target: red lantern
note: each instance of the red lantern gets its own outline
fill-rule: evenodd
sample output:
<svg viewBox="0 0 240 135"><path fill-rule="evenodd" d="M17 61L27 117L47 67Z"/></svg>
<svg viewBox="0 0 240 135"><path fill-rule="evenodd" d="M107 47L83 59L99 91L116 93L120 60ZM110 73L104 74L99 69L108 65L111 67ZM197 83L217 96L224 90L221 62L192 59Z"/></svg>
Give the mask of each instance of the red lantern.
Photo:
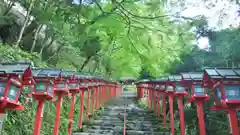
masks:
<svg viewBox="0 0 240 135"><path fill-rule="evenodd" d="M182 73L182 78L181 82L183 86L187 89L191 89L191 91L189 91L190 97L190 99L186 102L195 102L197 105L197 109L199 125L200 135L206 135L205 127L204 118L203 106L204 102L208 101L209 97L207 93L207 90L204 89L203 84L203 74L201 73L196 72L194 73Z"/></svg>
<svg viewBox="0 0 240 135"><path fill-rule="evenodd" d="M64 95L68 95L69 94L68 87L68 81L66 77L64 79L62 76L62 70L58 69L55 69L55 72L56 70L58 74L60 70L60 73L56 79L54 80L53 93L58 97L58 101L56 107L56 116L54 126L53 135L58 135L59 129L60 118L61 112L62 103L62 99Z"/></svg>
<svg viewBox="0 0 240 135"><path fill-rule="evenodd" d="M239 135L238 123L236 115L236 111L240 106L240 68L206 68L204 71L204 86L208 88L210 88L213 93L215 101L215 105L210 109L215 110L224 110L228 112L227 116L228 115L231 128L231 133L234 135Z"/></svg>
<svg viewBox="0 0 240 135"><path fill-rule="evenodd" d="M15 62L13 63L0 63L0 119L3 120L5 116L5 110L23 110L24 108L25 107L20 104L19 99L20 95L23 89L24 84L25 85L29 85L34 82L32 78L32 74L31 69L32 63L24 62ZM0 121L0 125L2 125L4 121ZM0 126L0 131L2 127L3 126Z"/></svg>
<svg viewBox="0 0 240 135"><path fill-rule="evenodd" d="M166 92L169 98L169 102L170 114L170 118L171 132L173 135L175 134L174 123L174 111L173 104L174 98L176 87L177 81L178 83L181 79L181 76L179 75L172 75L168 77L168 80L166 84L166 88L165 92Z"/></svg>
<svg viewBox="0 0 240 135"><path fill-rule="evenodd" d="M159 114L158 114L160 118L160 97L162 97L162 104L161 102L162 106L162 110L164 122L164 126L166 129L166 117L167 119L166 112L166 95L165 90L166 82L168 81L168 77L162 77L160 78L155 78L157 79L153 80L153 84L158 86L158 87L157 91L159 96L157 97L159 97L158 102L159 100L159 105L158 109L159 108L158 110Z"/></svg>
<svg viewBox="0 0 240 135"><path fill-rule="evenodd" d="M59 71L55 71L54 69L34 69L33 72L33 76L35 83L34 87L34 91L32 93L32 97L36 100L38 101L37 111L36 114L36 118L35 118L33 134L36 135L40 135L40 131L41 127L43 114L44 102L48 100L56 101L55 100L53 96L53 82L60 73L60 69ZM57 72L59 73L56 73Z"/></svg>
<svg viewBox="0 0 240 135"><path fill-rule="evenodd" d="M79 117L78 126L81 130L82 126L83 117L84 105L84 93L88 87L88 82L87 78L88 79L87 75L81 74L77 74L77 76L79 80L79 88L81 97L80 100L80 112Z"/></svg>
<svg viewBox="0 0 240 135"><path fill-rule="evenodd" d="M67 83L67 87L69 92L71 96L71 102L69 114L68 125L68 135L71 135L72 133L72 124L74 116L75 101L75 97L76 95L79 91L79 81L76 76L74 71L69 70L65 70L63 71L62 72L62 78L64 78L64 79Z"/></svg>
<svg viewBox="0 0 240 135"><path fill-rule="evenodd" d="M173 106L173 101L174 96L176 96L178 100L178 106L180 114L180 123L181 135L185 135L185 130L184 117L184 113L183 100L182 102L183 98L184 97L188 94L187 93L183 87L181 86L181 82L180 82L182 77L180 76L182 75L171 75L173 76L169 76L168 83L167 81L168 86L172 87L170 91L169 91L167 87L169 98L170 111L171 123L171 130L173 135L174 133L174 118L173 111L174 113Z"/></svg>

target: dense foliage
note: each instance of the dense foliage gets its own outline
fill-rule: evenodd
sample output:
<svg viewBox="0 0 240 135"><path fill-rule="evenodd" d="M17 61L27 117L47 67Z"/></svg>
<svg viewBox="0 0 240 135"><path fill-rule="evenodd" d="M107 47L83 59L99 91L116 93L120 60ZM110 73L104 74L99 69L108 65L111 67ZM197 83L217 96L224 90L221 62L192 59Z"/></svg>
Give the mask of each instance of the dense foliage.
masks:
<svg viewBox="0 0 240 135"><path fill-rule="evenodd" d="M89 72L103 73L107 76L118 78L125 75L138 76L140 72L143 68L153 75L159 75L164 74L164 71L170 67L172 62L179 59L180 54L188 51L191 45L190 42L193 38L193 34L189 32L190 27L185 24L174 24L169 16L164 11L162 3L155 1L129 1L125 0L121 1L92 1L92 3L87 3L84 0L82 4L73 5L65 1L56 2L52 0L45 1L37 0L22 0L21 5L25 7L27 16L25 20L21 20L23 26L19 28L15 28L19 33L11 34L2 40L8 43L14 43L13 46L17 46L29 52L35 52L39 58L53 66L68 68L72 68ZM14 7L11 3L7 5L2 4L4 8L2 14L1 29L8 25L10 30L15 29L12 27L17 27L15 22L16 16L11 12Z"/></svg>
<svg viewBox="0 0 240 135"><path fill-rule="evenodd" d="M93 74L99 74L116 79L122 76L133 76L137 77L147 74L147 76L154 76L164 74L173 62L180 61L179 56L183 53L187 53L191 46L191 42L194 38L193 34L189 31L191 27L185 23L178 24L171 21L171 17L166 14L163 7L164 5L158 1L131 1L127 0L117 1L91 1L93 2L82 1L82 3L74 5L68 1L40 0L9 0L0 2L0 36L3 43L0 47L0 61L31 60L36 66L43 67L52 67L72 69L83 72L89 72ZM28 88L20 101L25 105L25 110L16 112L8 112L7 120L4 124L3 134L27 135L32 134L33 122L36 109L36 102L28 102L26 95L28 92ZM55 111L55 103L48 102L45 106L42 131L41 134L48 135L52 133ZM68 113L70 99L66 97L63 103L61 125L60 129L61 135L66 134ZM73 126L76 131L77 125L78 116L76 115ZM79 114L78 106L75 111L75 114ZM79 104L77 97L76 106Z"/></svg>
<svg viewBox="0 0 240 135"><path fill-rule="evenodd" d="M138 1L124 0L98 1L94 0L90 1L84 1L80 0L80 4L73 4L68 0L61 0L57 1L51 0L8 0L8 3L0 0L0 35L1 39L4 44L0 46L0 61L29 60L33 61L37 66L46 67L53 67L73 69L77 71L85 72L89 72L93 74L101 74L105 76L117 79L123 76L133 76L139 78L147 78L170 73L178 73L188 71L195 71L207 66L239 66L238 45L238 41L239 29L232 28L220 31L209 30L203 17L193 19L183 18L187 21L177 21L165 11L166 0L146 0ZM31 134L34 113L36 108L35 103L23 101L27 107L23 112L8 112L8 121L4 126L4 131L7 134L26 135ZM211 133L222 135L227 134L222 129L226 130L226 117L221 113L211 112L206 114L209 119L207 127L212 127L207 129ZM194 105L186 108L186 125L188 134L193 135L197 134L197 119L195 111ZM42 135L47 135L51 134L53 125L53 118L55 107L54 103L48 103L44 118ZM208 36L210 40L210 50L202 50L192 44L194 39L202 36ZM63 105L63 113L62 117L67 118L69 99L65 98ZM66 134L66 119L62 120L61 134ZM192 32L192 27L196 28L196 34ZM75 110L77 115L79 110ZM207 109L212 102L210 102Z"/></svg>

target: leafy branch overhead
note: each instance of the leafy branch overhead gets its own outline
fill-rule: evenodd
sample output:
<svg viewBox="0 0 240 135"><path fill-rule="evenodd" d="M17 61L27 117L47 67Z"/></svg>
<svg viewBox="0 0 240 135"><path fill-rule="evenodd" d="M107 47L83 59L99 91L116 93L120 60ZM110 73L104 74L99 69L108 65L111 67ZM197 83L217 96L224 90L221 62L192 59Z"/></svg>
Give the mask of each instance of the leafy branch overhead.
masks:
<svg viewBox="0 0 240 135"><path fill-rule="evenodd" d="M100 1L94 0L91 1L81 0L76 4L71 4L73 1L65 0L61 0L57 2L53 0L22 0L21 4L29 13L32 18L27 22L31 24L22 29L22 38L20 35L17 42L21 46L32 52L38 52L42 60L46 60L55 66L62 66L62 61L70 64L70 67L80 70L94 72L102 72L111 77L118 77L126 75L134 76L138 76L143 66L152 76L163 74L166 69L168 69L172 62L181 60L178 58L183 52L187 52L191 46L191 42L194 38L194 34L189 31L191 27L186 27L188 23L173 23L171 16L164 11L163 4L156 0L135 1L123 0ZM32 39L30 35L35 35L36 38Z"/></svg>

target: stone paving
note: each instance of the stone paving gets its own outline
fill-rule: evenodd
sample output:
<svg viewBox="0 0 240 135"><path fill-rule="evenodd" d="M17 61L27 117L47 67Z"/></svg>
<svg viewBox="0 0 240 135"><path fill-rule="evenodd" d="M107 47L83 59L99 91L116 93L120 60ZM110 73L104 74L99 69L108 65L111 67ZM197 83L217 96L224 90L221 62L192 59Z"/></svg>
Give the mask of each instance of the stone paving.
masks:
<svg viewBox="0 0 240 135"><path fill-rule="evenodd" d="M157 119L157 117L150 113L146 110L139 108L133 101L135 94L128 93L124 93L122 97L119 97L110 102L105 105L104 111L100 117L99 119L93 121L93 123L89 128L87 132L81 132L71 134L73 135L123 135L124 115L124 110L126 107L126 119L127 117L126 135L170 135L170 133L166 132L162 132L160 131L160 127L161 121ZM128 95L133 95L131 96Z"/></svg>

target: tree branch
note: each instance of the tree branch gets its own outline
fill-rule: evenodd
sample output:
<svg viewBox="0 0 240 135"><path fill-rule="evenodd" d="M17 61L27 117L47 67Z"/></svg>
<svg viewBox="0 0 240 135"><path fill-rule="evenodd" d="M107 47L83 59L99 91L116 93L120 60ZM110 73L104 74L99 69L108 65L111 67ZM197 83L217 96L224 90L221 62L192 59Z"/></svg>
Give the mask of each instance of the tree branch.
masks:
<svg viewBox="0 0 240 135"><path fill-rule="evenodd" d="M130 15L137 18L146 19L154 19L166 17L169 17L169 15L164 15L152 17L144 16L140 16L132 13L125 8L124 7L121 3L117 2L116 2L122 9L123 10L129 14Z"/></svg>

